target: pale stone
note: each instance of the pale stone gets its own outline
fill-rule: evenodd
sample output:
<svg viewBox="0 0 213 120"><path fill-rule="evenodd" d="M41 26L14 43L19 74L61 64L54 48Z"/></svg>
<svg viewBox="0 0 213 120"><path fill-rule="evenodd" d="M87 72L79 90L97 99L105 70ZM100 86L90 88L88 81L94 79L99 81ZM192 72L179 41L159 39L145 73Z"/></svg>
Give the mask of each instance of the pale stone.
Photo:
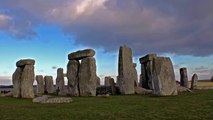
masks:
<svg viewBox="0 0 213 120"><path fill-rule="evenodd" d="M187 68L180 68L180 85L184 87L188 88L188 81Z"/></svg>
<svg viewBox="0 0 213 120"><path fill-rule="evenodd" d="M47 95L43 95L43 96L35 98L32 100L34 104L35 103L50 104L55 104L64 103L68 103L72 102L72 98L68 97L54 97Z"/></svg>
<svg viewBox="0 0 213 120"><path fill-rule="evenodd" d="M196 89L197 87L198 76L199 75L195 74L192 76L191 83L191 89Z"/></svg>
<svg viewBox="0 0 213 120"><path fill-rule="evenodd" d="M32 65L25 65L24 70L23 68L23 72L21 78L21 97L24 98L34 98L34 96L33 85L35 76L34 71L34 66Z"/></svg>
<svg viewBox="0 0 213 120"><path fill-rule="evenodd" d="M132 58L132 52L131 48L129 48L126 46L121 46L119 50L119 54L118 71L118 80L117 82L120 88L121 95L122 94L134 94L134 80L135 82L134 77L135 79L134 68Z"/></svg>
<svg viewBox="0 0 213 120"><path fill-rule="evenodd" d="M15 72L14 72L12 77L13 81L12 79L13 83L13 97L21 97L21 77L23 70L23 68L17 67Z"/></svg>
<svg viewBox="0 0 213 120"><path fill-rule="evenodd" d="M96 70L96 62L95 58L91 57L86 58L82 59L79 70L79 82L80 96L96 96L96 83L97 85L96 81L97 79Z"/></svg>
<svg viewBox="0 0 213 120"><path fill-rule="evenodd" d="M65 90L64 77L63 68L58 68L57 71L56 85L56 90L58 95L66 95Z"/></svg>
<svg viewBox="0 0 213 120"><path fill-rule="evenodd" d="M153 91L151 90L140 87L135 87L135 93L138 94L152 94Z"/></svg>
<svg viewBox="0 0 213 120"><path fill-rule="evenodd" d="M44 94L44 80L42 75L38 75L36 76L37 86L37 95L40 96Z"/></svg>
<svg viewBox="0 0 213 120"><path fill-rule="evenodd" d="M72 96L79 96L79 86L78 88L79 84L78 73L80 64L79 61L75 60L70 60L68 64L67 65L67 71L68 87L68 94Z"/></svg>
<svg viewBox="0 0 213 120"><path fill-rule="evenodd" d="M51 76L46 76L44 77L45 87L45 93L54 93L55 92L53 82L53 77Z"/></svg>
<svg viewBox="0 0 213 120"><path fill-rule="evenodd" d="M18 67L22 67L26 65L35 65L35 60L31 59L22 59L17 62L16 63L17 68Z"/></svg>
<svg viewBox="0 0 213 120"><path fill-rule="evenodd" d="M132 78L134 81L134 87L137 87L138 85L138 76L136 68L136 63L133 63L133 68L134 66L133 71L133 78Z"/></svg>
<svg viewBox="0 0 213 120"><path fill-rule="evenodd" d="M164 57L158 57L153 60L152 78L152 81L153 85L152 85L154 89L154 94L157 95L162 96L173 95L177 95L177 90L175 78L173 66L171 61L170 58Z"/></svg>
<svg viewBox="0 0 213 120"><path fill-rule="evenodd" d="M69 60L78 60L88 57L93 57L95 55L95 51L92 49L86 49L84 50L80 50L69 54L68 57Z"/></svg>

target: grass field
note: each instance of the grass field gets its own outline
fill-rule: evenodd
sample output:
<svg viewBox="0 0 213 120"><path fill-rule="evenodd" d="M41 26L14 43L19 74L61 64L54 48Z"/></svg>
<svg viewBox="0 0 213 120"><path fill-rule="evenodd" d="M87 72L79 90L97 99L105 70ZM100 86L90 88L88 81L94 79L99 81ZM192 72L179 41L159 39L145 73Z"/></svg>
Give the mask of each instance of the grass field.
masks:
<svg viewBox="0 0 213 120"><path fill-rule="evenodd" d="M182 93L177 96L163 97L159 97L147 95L111 96L106 98L104 97L73 97L74 102L67 104L38 104L32 103L31 99L20 99L8 97L0 97L0 120L67 120L78 119L97 120L101 120L105 119L112 120L134 120L138 119L151 120L157 119L156 120L162 119L160 120L191 120L213 120L213 90L202 90L200 91L194 91L194 93Z"/></svg>

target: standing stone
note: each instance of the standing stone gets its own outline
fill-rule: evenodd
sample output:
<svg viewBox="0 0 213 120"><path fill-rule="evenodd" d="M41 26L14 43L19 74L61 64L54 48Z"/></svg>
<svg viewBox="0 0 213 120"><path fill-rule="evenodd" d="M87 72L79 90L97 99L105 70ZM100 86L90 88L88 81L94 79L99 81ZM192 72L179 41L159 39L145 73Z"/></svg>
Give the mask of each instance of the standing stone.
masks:
<svg viewBox="0 0 213 120"><path fill-rule="evenodd" d="M138 85L138 76L136 68L137 64L135 63L133 63L133 68L134 66L133 73L133 78L132 78L134 81L134 87L137 87Z"/></svg>
<svg viewBox="0 0 213 120"><path fill-rule="evenodd" d="M211 82L213 82L213 75L211 78Z"/></svg>
<svg viewBox="0 0 213 120"><path fill-rule="evenodd" d="M187 72L187 68L181 68L180 71L180 85L184 87L188 88L188 79Z"/></svg>
<svg viewBox="0 0 213 120"><path fill-rule="evenodd" d="M22 59L16 62L16 64L17 67L24 67L26 65L35 65L35 60L31 59Z"/></svg>
<svg viewBox="0 0 213 120"><path fill-rule="evenodd" d="M100 79L97 75L96 83L97 82L96 86L98 86L96 87L100 86Z"/></svg>
<svg viewBox="0 0 213 120"><path fill-rule="evenodd" d="M14 72L12 77L13 81L13 97L21 97L21 77L23 69L24 68L17 67L16 71Z"/></svg>
<svg viewBox="0 0 213 120"><path fill-rule="evenodd" d="M35 76L34 71L34 66L32 65L25 65L24 70L23 68L23 72L21 78L22 82L21 80L21 96L24 98L34 98L34 96L33 85Z"/></svg>
<svg viewBox="0 0 213 120"><path fill-rule="evenodd" d="M153 89L152 84L152 73L153 63L153 59L157 57L157 55L155 54L149 54L145 56L140 58L139 60L141 64L141 77L140 79L142 87L141 85L141 87L148 89Z"/></svg>
<svg viewBox="0 0 213 120"><path fill-rule="evenodd" d="M110 81L111 77L110 76L106 76L104 79L104 85L106 86L110 86Z"/></svg>
<svg viewBox="0 0 213 120"><path fill-rule="evenodd" d="M131 48L129 48L126 46L121 46L119 50L119 54L118 71L118 86L119 84L121 94L134 94L134 78L136 78L134 72L134 68L132 58L132 52Z"/></svg>
<svg viewBox="0 0 213 120"><path fill-rule="evenodd" d="M42 75L38 75L36 76L37 86L37 96L40 96L44 94L44 80Z"/></svg>
<svg viewBox="0 0 213 120"><path fill-rule="evenodd" d="M114 96L116 94L116 90L115 83L113 78L110 78L109 83L109 84L111 88L111 92Z"/></svg>
<svg viewBox="0 0 213 120"><path fill-rule="evenodd" d="M69 54L68 57L69 60L78 60L89 57L93 57L95 55L95 51L92 49L86 49L84 50L80 50Z"/></svg>
<svg viewBox="0 0 213 120"><path fill-rule="evenodd" d="M51 76L46 76L44 77L45 87L45 93L54 93L54 88L53 81L53 77Z"/></svg>
<svg viewBox="0 0 213 120"><path fill-rule="evenodd" d="M161 96L172 95L177 95L177 90L175 78L172 62L171 62L170 58L164 57L158 57L153 60L152 78L153 83L152 85L154 89L154 94Z"/></svg>
<svg viewBox="0 0 213 120"><path fill-rule="evenodd" d="M197 87L198 76L199 75L195 74L192 76L191 83L191 89L196 89Z"/></svg>
<svg viewBox="0 0 213 120"><path fill-rule="evenodd" d="M79 82L80 96L96 96L96 83L97 85L96 81L97 79L96 70L96 62L95 58L91 57L86 58L82 59L79 70Z"/></svg>
<svg viewBox="0 0 213 120"><path fill-rule="evenodd" d="M72 96L79 96L79 84L78 73L80 64L79 61L75 60L70 60L68 64L67 65L67 70L68 86L68 94L70 94Z"/></svg>
<svg viewBox="0 0 213 120"><path fill-rule="evenodd" d="M57 71L56 85L56 90L58 93L58 95L66 95L65 91L64 78L63 68L58 68Z"/></svg>

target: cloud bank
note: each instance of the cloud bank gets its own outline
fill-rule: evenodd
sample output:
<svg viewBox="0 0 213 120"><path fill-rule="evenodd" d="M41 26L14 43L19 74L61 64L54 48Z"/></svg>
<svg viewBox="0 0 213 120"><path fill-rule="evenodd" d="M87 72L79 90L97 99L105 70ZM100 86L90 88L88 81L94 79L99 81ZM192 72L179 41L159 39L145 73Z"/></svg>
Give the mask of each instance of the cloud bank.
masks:
<svg viewBox="0 0 213 120"><path fill-rule="evenodd" d="M19 39L30 39L36 36L35 28L40 25L57 25L67 35L69 35L75 38L75 43L96 48L102 48L107 51L112 51L117 50L120 45L126 44L133 48L135 56L147 53L151 53L155 52L160 53L171 53L183 55L204 56L213 55L213 13L213 0L207 0L198 1L190 0L178 0L174 1L168 0L91 0L46 0L45 2L42 0L19 0L15 3L14 0L0 0L0 30L6 32Z"/></svg>

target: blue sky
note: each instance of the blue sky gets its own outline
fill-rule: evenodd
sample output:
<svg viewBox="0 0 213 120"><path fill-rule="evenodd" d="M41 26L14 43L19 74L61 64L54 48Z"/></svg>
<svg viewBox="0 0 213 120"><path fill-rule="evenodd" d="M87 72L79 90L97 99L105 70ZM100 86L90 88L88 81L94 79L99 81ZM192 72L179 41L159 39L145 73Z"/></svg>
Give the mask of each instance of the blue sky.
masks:
<svg viewBox="0 0 213 120"><path fill-rule="evenodd" d="M13 0L0 0L0 79L0 84L11 83L11 76L15 69L15 64L17 60L25 58L32 58L36 60L35 70L36 74L49 75L56 76L56 68L62 67L66 72L66 65L68 61L67 56L70 53L81 49L92 48L96 50L97 72L100 77L109 76L116 76L118 73L117 68L118 50L120 46L125 44L132 48L133 52L134 60L137 64L138 75L140 72L140 66L138 58L151 53L156 53L161 56L166 56L171 57L175 69L176 79L179 80L179 68L187 66L190 80L193 73L197 73L200 79L209 79L213 74L213 26L213 0L199 0L195 2L192 0L157 0L96 0L48 0L45 2L42 0L18 0L18 3Z"/></svg>

